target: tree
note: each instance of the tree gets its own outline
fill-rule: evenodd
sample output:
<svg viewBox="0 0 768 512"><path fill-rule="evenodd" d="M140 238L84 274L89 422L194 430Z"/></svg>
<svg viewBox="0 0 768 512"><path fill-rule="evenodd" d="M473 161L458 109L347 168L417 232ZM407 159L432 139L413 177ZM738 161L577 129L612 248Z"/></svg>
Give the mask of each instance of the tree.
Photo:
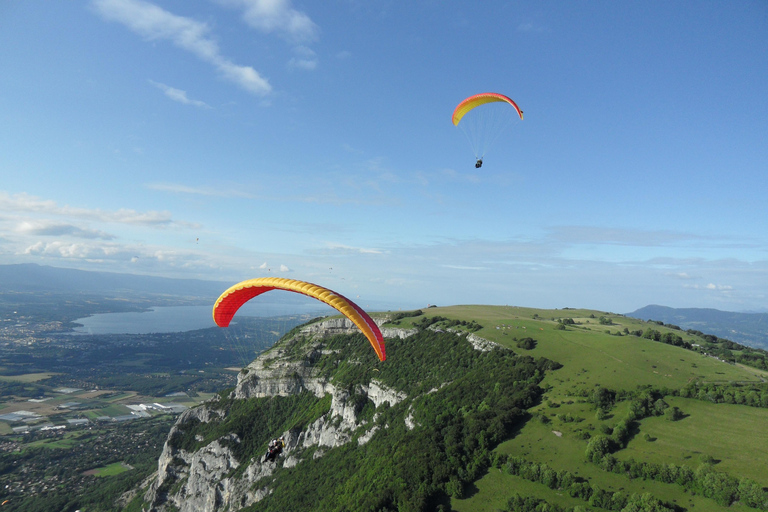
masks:
<svg viewBox="0 0 768 512"><path fill-rule="evenodd" d="M518 348L522 348L527 350L531 350L535 348L537 344L536 340L530 337L527 337L520 340L516 343Z"/></svg>
<svg viewBox="0 0 768 512"><path fill-rule="evenodd" d="M612 445L611 440L607 437L603 435L597 435L591 439L587 446L586 453L587 459L594 463L599 463L602 457L610 453Z"/></svg>
<svg viewBox="0 0 768 512"><path fill-rule="evenodd" d="M664 416L666 420L671 421L678 421L684 417L684 414L678 407L674 406L669 408L664 412Z"/></svg>

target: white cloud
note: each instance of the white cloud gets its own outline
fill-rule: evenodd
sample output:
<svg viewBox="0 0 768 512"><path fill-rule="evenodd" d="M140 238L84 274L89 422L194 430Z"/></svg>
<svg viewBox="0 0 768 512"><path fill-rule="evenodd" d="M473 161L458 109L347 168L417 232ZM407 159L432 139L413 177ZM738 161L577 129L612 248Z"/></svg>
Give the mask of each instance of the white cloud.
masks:
<svg viewBox="0 0 768 512"><path fill-rule="evenodd" d="M257 199L256 195L245 192L237 188L229 188L223 189L212 186L196 187L181 184L169 183L152 183L143 185L148 189L179 194L183 194L198 195L216 197L238 197L250 199Z"/></svg>
<svg viewBox="0 0 768 512"><path fill-rule="evenodd" d="M291 271L290 268L283 264L281 264L279 268L280 272L289 272Z"/></svg>
<svg viewBox="0 0 768 512"><path fill-rule="evenodd" d="M316 53L305 45L318 39L319 27L304 13L293 8L290 0L219 0L218 3L242 10L243 21L251 27L266 34L276 33L295 45L294 51L297 55L289 60L288 67L293 69L312 70L316 69L318 65Z"/></svg>
<svg viewBox="0 0 768 512"><path fill-rule="evenodd" d="M385 252L379 249L371 248L355 247L342 244L331 243L327 243L326 246L329 251L340 253L355 254L382 254Z"/></svg>
<svg viewBox="0 0 768 512"><path fill-rule="evenodd" d="M287 65L291 68L295 68L307 70L312 70L316 69L318 62L315 52L306 46L299 46L293 49L297 56L291 59Z"/></svg>
<svg viewBox="0 0 768 512"><path fill-rule="evenodd" d="M705 238L695 234L665 230L648 230L628 228L613 228L593 226L557 226L550 229L550 235L552 239L565 243L584 244L601 244L631 246L644 246L648 247L663 246L705 240Z"/></svg>
<svg viewBox="0 0 768 512"><path fill-rule="evenodd" d="M32 221L24 220L16 228L17 232L28 235L49 236L69 236L86 239L94 239L111 240L115 238L114 236L102 231L78 227L71 224L49 222L43 221Z"/></svg>
<svg viewBox="0 0 768 512"><path fill-rule="evenodd" d="M451 269L462 270L477 270L475 271L484 270L488 270L488 267L466 266L461 265L457 265L443 264L442 267Z"/></svg>
<svg viewBox="0 0 768 512"><path fill-rule="evenodd" d="M318 26L304 13L292 8L290 0L220 0L220 4L237 7L243 10L243 19L250 26L264 33L276 32L293 42L298 43L316 40L319 32Z"/></svg>
<svg viewBox="0 0 768 512"><path fill-rule="evenodd" d="M11 195L6 192L0 191L0 212L23 213L32 213L111 223L145 226L150 227L179 227L196 228L198 225L174 221L169 211L153 211L141 212L131 209L122 209L110 211L98 209L77 208L66 205L60 206L54 201L41 199L24 193Z"/></svg>
<svg viewBox="0 0 768 512"><path fill-rule="evenodd" d="M99 14L106 20L120 23L147 40L168 40L181 49L188 51L216 68L220 74L249 92L263 97L272 91L269 82L250 66L243 66L235 64L221 54L217 44L209 35L210 29L207 24L185 17L173 14L151 3L141 0L94 0L93 4Z"/></svg>
<svg viewBox="0 0 768 512"><path fill-rule="evenodd" d="M191 105L203 108L212 108L204 102L197 100L193 100L187 97L186 91L174 88L167 85L149 80L151 84L164 92L165 96L177 102L184 104Z"/></svg>
<svg viewBox="0 0 768 512"><path fill-rule="evenodd" d="M102 262L106 260L123 261L129 261L132 257L130 252L123 246L115 244L110 244L71 242L60 241L46 242L39 241L25 248L23 253L27 255L43 256L51 258L73 259Z"/></svg>

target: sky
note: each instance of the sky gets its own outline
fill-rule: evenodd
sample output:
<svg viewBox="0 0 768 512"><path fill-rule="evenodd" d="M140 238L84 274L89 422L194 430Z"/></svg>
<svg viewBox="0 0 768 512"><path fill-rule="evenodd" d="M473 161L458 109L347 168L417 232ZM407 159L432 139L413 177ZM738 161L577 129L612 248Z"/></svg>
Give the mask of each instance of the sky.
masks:
<svg viewBox="0 0 768 512"><path fill-rule="evenodd" d="M625 314L650 304L768 312L768 3L763 0L615 2L518 1L276 0L101 0L62 2L1 0L0 15L0 264L27 263L91 270L232 282L269 275L304 280L328 287L373 310L460 304L488 304L548 308L579 307ZM479 169L464 131L450 122L454 108L464 98L484 91L509 95L524 112L495 138Z"/></svg>

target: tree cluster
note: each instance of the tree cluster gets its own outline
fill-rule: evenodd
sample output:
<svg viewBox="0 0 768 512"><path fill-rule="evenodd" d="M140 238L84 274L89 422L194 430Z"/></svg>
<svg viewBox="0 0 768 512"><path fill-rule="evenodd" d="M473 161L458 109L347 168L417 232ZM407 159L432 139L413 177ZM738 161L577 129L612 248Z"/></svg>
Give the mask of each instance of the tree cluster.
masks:
<svg viewBox="0 0 768 512"><path fill-rule="evenodd" d="M544 463L540 464L528 461L521 457L509 457L499 456L494 461L495 467L502 467L506 473L520 477L524 479L544 485L553 490L560 490L575 498L582 500L589 506L620 512L640 511L647 512L670 512L678 510L676 506L664 503L650 494L628 494L620 490L614 491L604 489L581 478L566 470L555 470ZM508 511L517 512L524 510L539 512L565 510L549 504L542 508L544 501L533 498L522 498L518 494L508 502Z"/></svg>

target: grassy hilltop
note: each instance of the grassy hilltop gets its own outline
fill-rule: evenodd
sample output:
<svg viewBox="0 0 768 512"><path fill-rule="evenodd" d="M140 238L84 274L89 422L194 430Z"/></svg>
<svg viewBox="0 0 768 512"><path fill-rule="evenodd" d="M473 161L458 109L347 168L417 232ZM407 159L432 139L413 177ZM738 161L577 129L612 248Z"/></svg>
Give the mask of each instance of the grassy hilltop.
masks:
<svg viewBox="0 0 768 512"><path fill-rule="evenodd" d="M768 421L768 372L764 371L766 353L676 327L602 312L576 309L548 310L493 306L455 306L389 314L388 327L417 328L419 332L405 339L387 339L387 361L380 364L361 335L336 336L322 342L322 351L304 349L315 341L289 336L277 343L338 387L349 390L359 418L349 444L326 451L320 458L298 454L303 461L293 468L279 466L273 475L254 484L275 490L247 511L293 510L448 511L524 511L555 512L563 510L682 511L768 510L768 439L762 433ZM240 438L236 450L240 473L260 455L274 432L304 428L322 416L327 418L331 400L306 393L287 398L277 397L238 401L224 396L217 406L226 418L221 424L181 424L172 445L192 452L233 431ZM374 380L409 397L397 404L376 406L357 391ZM475 350L463 337L477 336L505 347L485 352ZM727 361L749 361L752 367ZM368 434L370 441L355 442Z"/></svg>
<svg viewBox="0 0 768 512"><path fill-rule="evenodd" d="M725 510L715 500L684 491L682 486L607 472L585 458L589 439L614 427L629 410L629 400L617 401L606 413L599 413L588 395L598 388L635 393L641 386L678 391L696 382L716 384L723 388L748 390L751 384L762 390L762 407L712 402L715 397L703 399L666 396L663 400L671 407L678 407L684 418L670 422L662 416L647 417L635 422L627 446L613 453L617 459L689 466L693 471L706 462L712 463L714 470L736 477L746 477L768 487L768 438L762 434L768 422L768 388L764 386L768 372L747 366L731 364L699 352L701 346L691 350L623 333L651 329L675 334L691 344L704 345L703 339L675 328L608 313L586 310L542 310L514 307L455 306L425 309L424 315L479 322L484 327L475 334L510 348L521 354L544 357L563 364L562 368L548 373L541 384L546 390L541 403L529 410L534 417L510 439L498 446L497 452L512 456L521 456L534 463L547 465L556 470L567 470L601 488L641 494L647 492L669 503L691 510ZM533 496L564 507L589 506L583 500L493 468L477 482L467 498L452 500L451 507L458 512L506 510L508 498L517 492L525 496ZM532 351L518 348L518 341L531 337L536 343ZM736 503L729 508L748 509L744 504ZM417 316L401 323L415 323Z"/></svg>

